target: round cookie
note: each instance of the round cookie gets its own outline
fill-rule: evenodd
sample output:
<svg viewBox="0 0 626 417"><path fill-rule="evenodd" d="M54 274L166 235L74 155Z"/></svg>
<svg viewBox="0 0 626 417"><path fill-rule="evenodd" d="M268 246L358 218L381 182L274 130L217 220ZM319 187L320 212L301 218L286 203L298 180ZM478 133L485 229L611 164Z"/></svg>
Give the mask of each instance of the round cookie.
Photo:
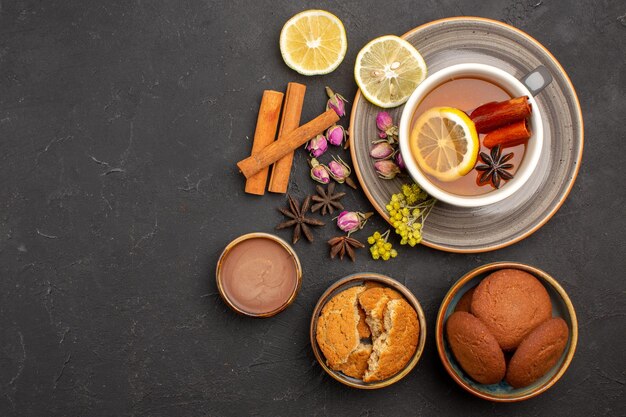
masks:
<svg viewBox="0 0 626 417"><path fill-rule="evenodd" d="M540 324L551 318L552 307L549 295L539 280L527 272L513 269L502 269L487 276L477 287L472 297L471 312L483 322L496 339L503 350L508 351L515 349L525 337Z"/></svg>
<svg viewBox="0 0 626 417"><path fill-rule="evenodd" d="M554 318L544 322L527 335L516 350L509 364L506 375L506 381L515 388L520 388L528 386L543 376L555 365L565 349L568 340L569 334L568 326L564 320L560 318Z"/></svg>
<svg viewBox="0 0 626 417"><path fill-rule="evenodd" d="M477 382L483 384L492 384L500 382L505 376L506 368L504 354L497 341L487 328L478 318L467 312L455 312L448 319L446 323L446 334L449 345L455 358L466 373Z"/></svg>

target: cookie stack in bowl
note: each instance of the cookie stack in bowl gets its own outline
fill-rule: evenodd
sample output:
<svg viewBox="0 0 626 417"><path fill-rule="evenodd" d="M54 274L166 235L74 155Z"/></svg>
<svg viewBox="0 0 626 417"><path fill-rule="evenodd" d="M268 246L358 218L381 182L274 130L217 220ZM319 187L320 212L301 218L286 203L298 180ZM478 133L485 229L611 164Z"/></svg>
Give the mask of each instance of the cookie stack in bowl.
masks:
<svg viewBox="0 0 626 417"><path fill-rule="evenodd" d="M466 292L456 305L455 312L448 317L445 330L447 341L456 360L469 377L481 384L496 384L504 380L515 389L528 386L542 377L556 364L566 348L569 336L569 328L562 318L552 318L552 304L548 293L540 281L532 275L524 271L516 269L501 269L491 274L481 281L479 285Z"/></svg>

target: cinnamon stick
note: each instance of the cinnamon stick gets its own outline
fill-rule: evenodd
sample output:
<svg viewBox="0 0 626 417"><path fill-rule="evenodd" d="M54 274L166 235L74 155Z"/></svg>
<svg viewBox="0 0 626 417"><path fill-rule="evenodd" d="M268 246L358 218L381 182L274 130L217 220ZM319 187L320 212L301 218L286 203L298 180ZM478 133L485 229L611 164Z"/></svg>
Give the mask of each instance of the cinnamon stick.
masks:
<svg viewBox="0 0 626 417"><path fill-rule="evenodd" d="M490 132L484 137L483 142L484 146L491 148L499 144L503 147L509 147L518 145L524 143L530 138L531 134L529 129L527 120L524 119L517 122L512 123L494 130Z"/></svg>
<svg viewBox="0 0 626 417"><path fill-rule="evenodd" d="M286 135L279 141L275 141L260 151L243 160L239 161L237 165L244 176L249 178L307 142L311 138L321 133L340 119L335 110L329 109L314 119L294 130L290 133Z"/></svg>
<svg viewBox="0 0 626 417"><path fill-rule="evenodd" d="M280 92L270 90L266 90L263 94L258 115L252 148L252 155L256 154L269 145L274 141L284 94ZM260 195L264 195L268 175L269 167L258 171L255 175L247 177L245 188L245 193Z"/></svg>
<svg viewBox="0 0 626 417"><path fill-rule="evenodd" d="M298 83L290 82L287 87L284 106L278 136L279 143L283 136L294 130L299 126L305 93L306 91L306 86ZM290 152L282 158L277 161L273 166L270 178L268 190L275 193L286 193L288 186L292 165L294 152Z"/></svg>
<svg viewBox="0 0 626 417"><path fill-rule="evenodd" d="M487 103L475 109L469 116L474 122L478 133L485 133L505 125L524 119L530 115L531 111L531 106L526 95L505 101Z"/></svg>

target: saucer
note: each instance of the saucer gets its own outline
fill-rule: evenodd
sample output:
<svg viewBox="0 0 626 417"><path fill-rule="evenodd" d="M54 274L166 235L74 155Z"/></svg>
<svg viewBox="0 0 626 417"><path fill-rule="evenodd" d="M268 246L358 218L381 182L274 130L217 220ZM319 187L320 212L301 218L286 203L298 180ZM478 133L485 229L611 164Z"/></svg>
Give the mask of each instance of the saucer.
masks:
<svg viewBox="0 0 626 417"><path fill-rule="evenodd" d="M512 196L498 203L476 208L457 207L438 202L427 219L422 230L423 245L450 252L473 253L495 250L518 242L536 231L552 217L564 202L573 185L579 169L583 148L583 121L579 102L572 84L563 68L544 46L524 32L501 22L476 17L458 17L434 21L418 27L402 36L419 50L424 58L430 74L452 65L464 63L483 63L497 67L519 78L540 65L546 66L553 77L553 82L535 97L542 109L542 121L544 128L544 146L538 165L532 177ZM371 104L358 91L353 102L350 125L350 146L353 165L358 179L368 199L381 216L389 221L385 206L393 194L399 192L402 184L412 182L409 176L388 180L380 179L373 167L373 161L369 155L371 142L377 138L376 115L381 109ZM387 110L398 126L403 106Z"/></svg>

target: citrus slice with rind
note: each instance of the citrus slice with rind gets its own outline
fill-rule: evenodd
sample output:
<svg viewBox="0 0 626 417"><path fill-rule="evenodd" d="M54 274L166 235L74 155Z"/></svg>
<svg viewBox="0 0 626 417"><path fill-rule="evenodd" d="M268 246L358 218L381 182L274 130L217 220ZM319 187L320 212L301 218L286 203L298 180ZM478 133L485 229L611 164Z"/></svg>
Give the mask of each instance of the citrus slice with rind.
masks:
<svg viewBox="0 0 626 417"><path fill-rule="evenodd" d="M347 50L347 39L345 29L338 17L324 10L308 10L297 14L287 21L281 30L280 39L280 48L282 57L288 66L303 75L317 75L329 73L338 67L342 61Z"/></svg>
<svg viewBox="0 0 626 417"><path fill-rule="evenodd" d="M436 107L428 110L419 117L411 131L409 142L411 152L422 171L442 181L453 181L469 173L473 168L476 162L480 147L478 136L474 123L463 111L449 107Z"/></svg>
<svg viewBox="0 0 626 417"><path fill-rule="evenodd" d="M418 51L408 42L396 36L386 35L373 40L363 47L357 56L355 66L355 79L361 91L367 100L380 107L389 108L398 106L406 102L411 94L427 75L427 69L425 61Z"/></svg>

